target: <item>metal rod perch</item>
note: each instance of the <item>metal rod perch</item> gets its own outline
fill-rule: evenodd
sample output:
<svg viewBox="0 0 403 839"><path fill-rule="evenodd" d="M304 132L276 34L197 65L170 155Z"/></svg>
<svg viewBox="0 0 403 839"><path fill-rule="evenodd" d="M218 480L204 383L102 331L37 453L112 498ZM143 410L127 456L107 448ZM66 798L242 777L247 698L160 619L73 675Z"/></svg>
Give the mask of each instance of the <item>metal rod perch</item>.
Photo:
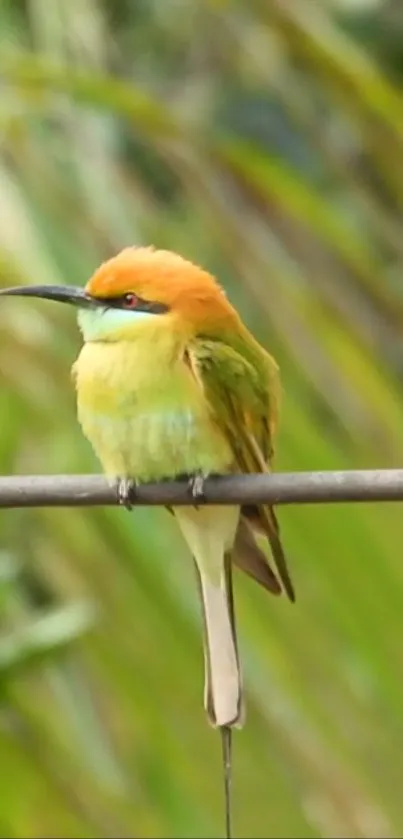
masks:
<svg viewBox="0 0 403 839"><path fill-rule="evenodd" d="M239 475L207 478L204 485L204 499L196 503L223 504L246 504L267 502L280 505L291 504L353 502L374 502L403 500L403 469L387 469L383 470L331 471ZM108 482L104 477L97 475L49 475L45 476L24 476L0 477L0 508L15 508L39 506L94 506L118 504L117 484ZM189 505L194 503L186 480L177 480L136 486L132 505Z"/></svg>

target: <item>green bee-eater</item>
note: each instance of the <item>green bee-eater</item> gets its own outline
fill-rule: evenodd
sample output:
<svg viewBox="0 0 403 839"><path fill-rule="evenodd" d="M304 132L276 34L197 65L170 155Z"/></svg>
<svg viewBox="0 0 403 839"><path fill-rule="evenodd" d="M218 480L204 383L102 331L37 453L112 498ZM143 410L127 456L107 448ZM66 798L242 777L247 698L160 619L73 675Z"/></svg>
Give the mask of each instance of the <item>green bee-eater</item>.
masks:
<svg viewBox="0 0 403 839"><path fill-rule="evenodd" d="M65 301L79 306L78 319L85 343L74 366L79 420L107 475L121 480L123 492L129 481L143 482L171 478L181 475L193 476L197 487L205 475L270 470L278 415L279 385L278 368L273 358L254 339L212 275L172 252L133 246L101 265L83 290L70 287L27 287L5 291ZM199 574L205 626L205 705L212 724L223 727L242 724L242 689L236 641L231 572L233 562L275 595L283 587L292 601L294 594L280 540L276 518L272 506L198 506L177 506L172 511L195 560ZM255 534L266 534L277 570L277 577L255 540Z"/></svg>

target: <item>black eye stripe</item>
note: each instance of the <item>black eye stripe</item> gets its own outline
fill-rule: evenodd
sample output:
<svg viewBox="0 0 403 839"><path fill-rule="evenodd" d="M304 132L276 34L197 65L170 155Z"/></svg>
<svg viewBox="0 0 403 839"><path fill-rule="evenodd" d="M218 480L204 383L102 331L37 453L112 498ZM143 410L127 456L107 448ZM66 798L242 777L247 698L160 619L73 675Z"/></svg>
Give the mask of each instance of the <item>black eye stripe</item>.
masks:
<svg viewBox="0 0 403 839"><path fill-rule="evenodd" d="M169 306L163 303L145 300L133 294L136 298L137 302L135 307L127 306L127 294L116 297L97 298L98 302L108 308L125 309L128 311L141 311L153 314L162 314L169 311Z"/></svg>

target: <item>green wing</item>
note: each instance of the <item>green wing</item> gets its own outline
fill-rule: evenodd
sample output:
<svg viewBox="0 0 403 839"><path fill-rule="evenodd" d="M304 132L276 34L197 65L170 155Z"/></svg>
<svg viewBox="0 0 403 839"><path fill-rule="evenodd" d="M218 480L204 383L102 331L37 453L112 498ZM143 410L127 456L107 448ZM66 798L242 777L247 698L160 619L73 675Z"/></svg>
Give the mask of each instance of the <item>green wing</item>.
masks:
<svg viewBox="0 0 403 839"><path fill-rule="evenodd" d="M190 365L204 392L211 409L212 415L226 435L234 455L234 470L242 473L269 472L278 415L279 387L278 369L275 361L256 344L248 349L249 358L233 347L219 340L199 338L188 349ZM255 542L251 528L264 533L268 538L277 571L284 588L291 600L296 599L281 543L278 524L273 508L269 505L244 505L241 510L241 521L235 549L235 562L273 592L279 593L281 588L264 555Z"/></svg>

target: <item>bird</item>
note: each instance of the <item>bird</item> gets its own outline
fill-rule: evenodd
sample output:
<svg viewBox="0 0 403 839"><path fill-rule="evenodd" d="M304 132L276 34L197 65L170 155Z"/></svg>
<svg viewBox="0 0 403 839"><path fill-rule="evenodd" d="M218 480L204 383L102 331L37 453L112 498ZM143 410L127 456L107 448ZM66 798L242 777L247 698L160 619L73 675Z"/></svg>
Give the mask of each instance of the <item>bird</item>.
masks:
<svg viewBox="0 0 403 839"><path fill-rule="evenodd" d="M280 378L277 362L252 335L213 274L174 252L147 246L131 246L101 263L84 288L69 286L28 286L5 289L0 293L39 297L71 304L78 308L78 322L84 342L73 368L78 419L108 478L119 482L120 499L128 508L137 484L186 476L189 483L192 504L169 508L189 548L197 570L203 615L205 671L204 702L209 721L228 736L234 726L241 727L244 721L244 693L236 633L232 573L234 564L274 595L284 593L294 602L295 594L282 545L276 513L270 504L214 505L203 503L203 485L207 476L271 472L279 418ZM227 736L224 759L228 770L231 741ZM262 545L262 537L267 540L272 560Z"/></svg>

